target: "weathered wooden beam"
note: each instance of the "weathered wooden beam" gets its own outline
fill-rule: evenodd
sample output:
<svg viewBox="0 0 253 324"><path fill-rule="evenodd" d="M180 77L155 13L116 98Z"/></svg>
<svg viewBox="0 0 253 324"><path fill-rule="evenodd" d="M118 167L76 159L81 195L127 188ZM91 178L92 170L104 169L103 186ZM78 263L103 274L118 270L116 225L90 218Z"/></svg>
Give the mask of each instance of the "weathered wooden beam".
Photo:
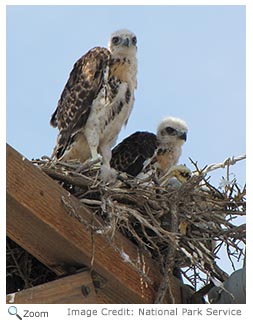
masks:
<svg viewBox="0 0 253 324"><path fill-rule="evenodd" d="M88 271L72 275L59 279L18 292L11 294L7 295L6 301L7 303L24 304L30 303L33 304L71 304L69 303L78 304L92 304L97 303L96 295L92 280L90 273Z"/></svg>
<svg viewBox="0 0 253 324"><path fill-rule="evenodd" d="M138 263L139 258L137 247L120 233L116 233L114 239L118 248L138 267L146 270L151 281L147 283L137 270L114 249L105 236L92 233L90 225L94 220L93 214L79 200L73 196L21 155L9 146L7 146L7 235L18 244L51 269L58 274L67 274L71 268L91 267L91 260L93 260L91 269L104 279L99 289L101 300L112 303L153 303L157 288L161 276L158 266L148 257ZM181 303L180 285L174 280L172 289L177 303ZM87 225L86 227L78 221L77 217L82 219Z"/></svg>

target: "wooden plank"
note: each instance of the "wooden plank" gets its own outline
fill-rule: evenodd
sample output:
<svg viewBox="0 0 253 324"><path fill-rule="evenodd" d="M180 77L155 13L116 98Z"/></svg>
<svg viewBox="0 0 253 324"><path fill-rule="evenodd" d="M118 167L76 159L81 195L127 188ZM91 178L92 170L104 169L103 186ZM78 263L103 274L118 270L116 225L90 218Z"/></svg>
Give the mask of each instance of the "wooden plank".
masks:
<svg viewBox="0 0 253 324"><path fill-rule="evenodd" d="M6 301L7 303L24 304L30 303L35 304L67 304L71 303L76 304L92 304L97 303L95 290L93 284L91 276L89 272L83 272L78 274L72 275L40 285L12 294L7 295Z"/></svg>
<svg viewBox="0 0 253 324"><path fill-rule="evenodd" d="M7 235L39 260L58 274L68 274L70 268L91 267L91 257L94 256L93 270L99 274L104 279L104 283L100 286L101 299L111 303L153 303L157 287L160 280L160 274L157 264L147 257L138 267L145 268L151 281L147 283L133 267L123 260L121 255L109 243L105 236L91 233L89 226L85 227L73 216L77 215L90 224L94 221L92 213L77 199L71 195L58 184L9 146L7 146ZM136 264L139 258L136 246L119 233L115 233L115 239L116 245L129 256L130 260ZM172 289L176 297L176 301L180 304L180 289L178 284L175 280Z"/></svg>

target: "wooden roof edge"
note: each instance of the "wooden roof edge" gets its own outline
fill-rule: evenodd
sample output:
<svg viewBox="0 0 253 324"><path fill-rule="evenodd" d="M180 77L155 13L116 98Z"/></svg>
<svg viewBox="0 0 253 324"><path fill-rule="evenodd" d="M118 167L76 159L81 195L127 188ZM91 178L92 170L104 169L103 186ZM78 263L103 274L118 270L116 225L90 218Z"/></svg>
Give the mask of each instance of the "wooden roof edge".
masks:
<svg viewBox="0 0 253 324"><path fill-rule="evenodd" d="M93 213L76 198L7 144L7 235L45 265L58 274L68 274L69 269L86 267L90 268L104 280L99 289L106 300L112 303L153 303L161 277L157 263L147 256L140 258L138 248L120 233L115 234L114 241L118 248L117 252L106 236L97 234L92 231L90 226L94 219ZM171 286L176 303L181 303L181 295L182 283L175 278L171 282ZM82 225L76 218L82 219Z"/></svg>

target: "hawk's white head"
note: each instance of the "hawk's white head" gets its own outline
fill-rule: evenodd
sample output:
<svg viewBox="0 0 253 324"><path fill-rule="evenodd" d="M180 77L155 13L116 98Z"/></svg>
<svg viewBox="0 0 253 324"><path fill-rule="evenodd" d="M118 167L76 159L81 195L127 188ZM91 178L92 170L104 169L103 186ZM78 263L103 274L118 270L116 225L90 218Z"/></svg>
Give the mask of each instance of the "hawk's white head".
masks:
<svg viewBox="0 0 253 324"><path fill-rule="evenodd" d="M184 121L178 118L172 117L165 117L159 125L157 131L157 137L161 144L173 144L181 147L185 142L187 138L188 127Z"/></svg>
<svg viewBox="0 0 253 324"><path fill-rule="evenodd" d="M126 29L122 29L117 31L116 31L111 35L108 46L113 56L123 56L135 55L137 50L137 39L134 33Z"/></svg>

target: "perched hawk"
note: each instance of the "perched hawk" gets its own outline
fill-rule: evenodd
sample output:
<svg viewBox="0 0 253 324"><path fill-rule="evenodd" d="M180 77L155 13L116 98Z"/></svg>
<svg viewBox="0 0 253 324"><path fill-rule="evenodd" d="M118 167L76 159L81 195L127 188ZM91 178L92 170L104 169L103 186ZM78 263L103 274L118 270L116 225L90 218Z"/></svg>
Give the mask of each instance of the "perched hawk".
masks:
<svg viewBox="0 0 253 324"><path fill-rule="evenodd" d="M59 133L52 157L63 161L76 159L83 162L90 158L94 160L98 160L98 153L102 155L104 164L110 168L111 148L115 143L122 126L127 123L129 117L134 103L134 91L137 85L136 76L137 70L136 47L137 41L136 36L131 32L127 30L120 30L112 33L109 43L109 48L96 47L90 50L76 62L71 73L58 102L58 106L52 116L50 122L53 127L58 127Z"/></svg>
<svg viewBox="0 0 253 324"><path fill-rule="evenodd" d="M187 125L183 120L172 117L166 117L159 125L157 131L157 135L149 132L136 132L125 139L112 150L111 166L118 171L125 172L135 177L141 173L147 171L151 168L155 168L161 176L172 167L177 164L181 153L181 148L187 138Z"/></svg>

